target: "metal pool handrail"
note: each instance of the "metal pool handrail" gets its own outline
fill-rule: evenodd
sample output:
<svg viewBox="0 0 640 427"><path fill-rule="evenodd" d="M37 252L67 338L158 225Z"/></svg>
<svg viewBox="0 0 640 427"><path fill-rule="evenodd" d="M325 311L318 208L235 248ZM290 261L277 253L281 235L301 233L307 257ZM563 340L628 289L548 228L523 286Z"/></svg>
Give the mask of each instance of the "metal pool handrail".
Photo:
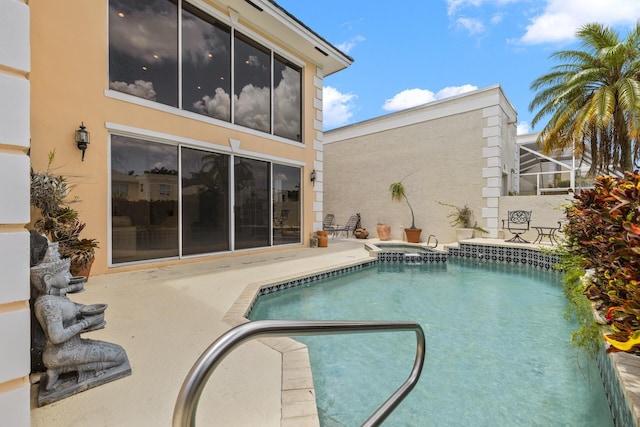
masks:
<svg viewBox="0 0 640 427"><path fill-rule="evenodd" d="M249 322L238 326L228 331L209 346L192 367L181 387L174 410L172 427L194 427L198 403L207 381L215 369L230 352L241 344L260 336L298 336L405 331L415 331L417 341L416 355L413 368L408 378L370 417L362 426L378 426L387 418L416 385L421 373L425 356L425 336L422 328L417 322L350 321L305 321L283 320L263 320Z"/></svg>

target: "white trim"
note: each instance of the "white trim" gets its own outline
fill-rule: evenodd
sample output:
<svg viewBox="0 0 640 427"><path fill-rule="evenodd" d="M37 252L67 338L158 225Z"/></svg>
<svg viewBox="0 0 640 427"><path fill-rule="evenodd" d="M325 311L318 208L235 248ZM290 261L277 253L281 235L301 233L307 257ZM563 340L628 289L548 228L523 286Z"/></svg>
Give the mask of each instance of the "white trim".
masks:
<svg viewBox="0 0 640 427"><path fill-rule="evenodd" d="M436 101L415 107L374 118L340 128L324 132L324 143L328 144L401 127L452 116L489 107L495 106L504 96L499 85L489 87Z"/></svg>
<svg viewBox="0 0 640 427"><path fill-rule="evenodd" d="M228 26L233 30L238 30L247 36L273 51L288 59L302 67L306 66L306 62L284 50L284 53L281 52L282 47L261 36L250 28L238 22L239 20L240 14L232 8L228 8L229 12L228 16L213 7L209 4L201 0L188 0L186 2L195 7L208 14L215 19ZM233 38L233 32L232 30L231 35ZM233 16L234 12L237 16Z"/></svg>
<svg viewBox="0 0 640 427"><path fill-rule="evenodd" d="M277 156L275 156L249 150L238 149L234 150L228 146L166 133L159 132L147 129L129 126L111 122L105 122L105 127L109 132L123 135L146 139L155 142L177 145L183 145L200 148L210 151L214 151L229 154L241 155L258 160L265 160L275 162L281 164L295 166L304 166L306 162Z"/></svg>
<svg viewBox="0 0 640 427"><path fill-rule="evenodd" d="M286 144L301 149L305 149L305 143L284 138L273 134L267 133L206 116L180 109L153 101L131 95L121 92L109 89L105 89L105 97L111 98L145 107L194 120L228 129L245 133L260 137L277 142Z"/></svg>

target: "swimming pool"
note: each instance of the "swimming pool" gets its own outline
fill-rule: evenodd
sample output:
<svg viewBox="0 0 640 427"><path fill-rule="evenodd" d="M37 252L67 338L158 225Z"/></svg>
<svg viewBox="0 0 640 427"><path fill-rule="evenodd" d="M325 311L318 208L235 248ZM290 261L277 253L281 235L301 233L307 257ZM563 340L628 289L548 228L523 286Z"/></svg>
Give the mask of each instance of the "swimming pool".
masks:
<svg viewBox="0 0 640 427"><path fill-rule="evenodd" d="M260 297L251 312L250 318L394 320L420 321L427 337L427 356L424 371L417 387L388 419L385 426L470 426L520 425L613 426L611 417L597 367L568 342L573 326L562 317L566 306L558 274L528 267L491 264L480 266L464 261L452 261L432 266L381 265ZM415 352L414 337L410 334L385 333L342 336L299 337L309 348L320 419L323 426L360 425L407 377Z"/></svg>

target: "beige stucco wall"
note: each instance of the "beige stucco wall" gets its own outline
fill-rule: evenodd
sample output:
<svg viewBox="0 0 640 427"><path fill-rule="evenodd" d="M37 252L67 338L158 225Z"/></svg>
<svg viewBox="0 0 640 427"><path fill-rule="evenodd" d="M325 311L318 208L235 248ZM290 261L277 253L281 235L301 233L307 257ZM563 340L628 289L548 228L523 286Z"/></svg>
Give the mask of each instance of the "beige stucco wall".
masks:
<svg viewBox="0 0 640 427"><path fill-rule="evenodd" d="M303 239L307 240L321 209L316 203L322 200L321 187L313 188L308 173L322 160L321 107L322 71L309 58L297 56L305 66L303 70L303 136L304 146L234 125L221 125L209 119L190 114L108 90L108 47L107 8L105 2L66 1L69 7L47 0L35 0L31 2L32 16L32 106L31 111L32 163L36 169L46 168L48 152L56 150L55 171L71 176L70 181L78 184L72 192L82 201L76 205L81 219L88 224L82 236L97 238L101 244L91 274L100 274L108 271L109 232L109 130L149 139L197 145L202 148L222 149L257 158L303 166L302 178L303 212ZM74 141L74 132L82 121L91 133L91 140L83 163ZM255 32L264 40L268 40L281 51L287 51L263 33ZM254 28L240 17L239 21L246 33Z"/></svg>
<svg viewBox="0 0 640 427"><path fill-rule="evenodd" d="M502 171L513 169L513 156L503 159L502 149L508 149L506 140L515 136L515 112L498 85L489 88L327 132L325 136L325 213L335 213L338 222L344 223L349 216L361 212L363 225L375 238L377 222L384 222L392 227L392 239L402 239L402 228L411 226L410 210L405 203L392 203L388 189L392 182L403 180L407 191L407 196L414 210L416 226L423 229L422 241L432 234L442 243L456 241L455 229L449 225L448 215L452 209L439 205L437 201L462 206L466 204L473 209L478 225L488 229L497 237L498 201L502 191Z"/></svg>
<svg viewBox="0 0 640 427"><path fill-rule="evenodd" d="M29 146L30 65L29 38L29 6L25 1L0 0L0 194L2 201L0 205L0 269L2 276L0 293L0 425L26 427L30 425L30 388L29 384L30 358L29 259L29 235L23 227L29 220L29 159L26 153Z"/></svg>
<svg viewBox="0 0 640 427"><path fill-rule="evenodd" d="M531 226L557 226L559 221L565 219L563 206L573 203L573 195L550 195L538 196L532 195L530 196L508 196L500 198L500 219L506 219L508 211L519 210L532 210L531 222ZM535 240L538 234L533 228L521 236L526 240L531 241ZM506 239L512 238L512 234L507 231L503 231L500 235Z"/></svg>

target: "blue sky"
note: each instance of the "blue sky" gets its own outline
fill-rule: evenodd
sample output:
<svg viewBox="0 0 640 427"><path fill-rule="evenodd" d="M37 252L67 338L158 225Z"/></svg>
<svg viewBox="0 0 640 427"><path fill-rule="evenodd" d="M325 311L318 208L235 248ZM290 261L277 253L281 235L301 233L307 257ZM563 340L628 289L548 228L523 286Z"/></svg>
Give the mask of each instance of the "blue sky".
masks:
<svg viewBox="0 0 640 427"><path fill-rule="evenodd" d="M355 59L354 65L324 79L324 113L325 131L471 90L499 84L518 112L518 133L524 133L541 130L544 122L531 127L531 118L535 115L527 110L534 93L529 89L532 81L551 70L554 63L548 57L555 51L579 47L574 38L576 29L588 22L597 22L614 27L623 38L640 17L640 0L407 0L385 1L345 0L274 0L332 44Z"/></svg>

